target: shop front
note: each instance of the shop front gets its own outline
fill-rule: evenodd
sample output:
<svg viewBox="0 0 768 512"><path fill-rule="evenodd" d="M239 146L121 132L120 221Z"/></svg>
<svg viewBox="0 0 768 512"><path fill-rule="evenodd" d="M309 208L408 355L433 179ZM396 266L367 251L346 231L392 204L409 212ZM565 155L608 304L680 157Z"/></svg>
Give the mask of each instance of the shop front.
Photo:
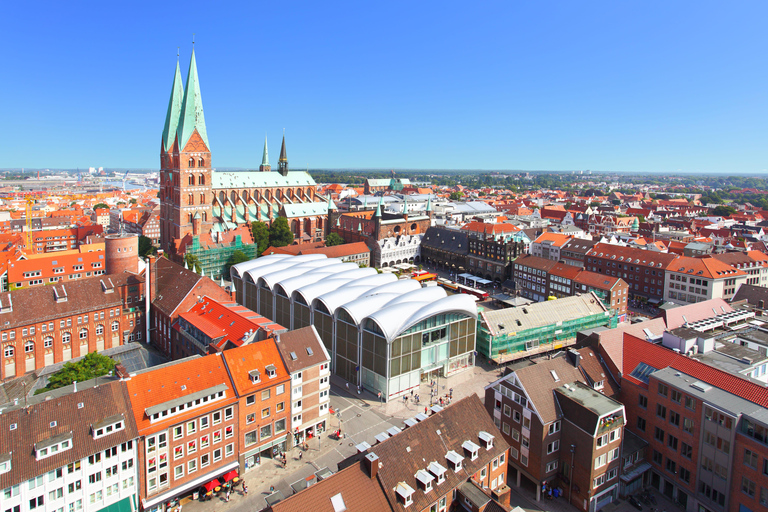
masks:
<svg viewBox="0 0 768 512"><path fill-rule="evenodd" d="M226 475L239 467L239 462L234 462L219 468L184 484L169 490L161 494L142 500L142 510L145 512L165 512L178 510L180 505L190 499L197 499L201 487L217 479Z"/></svg>
<svg viewBox="0 0 768 512"><path fill-rule="evenodd" d="M286 451L287 447L287 436L284 435L278 439L265 443L260 446L248 451L244 455L244 467L246 472L258 467L264 463L278 458L280 454Z"/></svg>
<svg viewBox="0 0 768 512"><path fill-rule="evenodd" d="M323 433L327 428L326 421L324 420L317 423L305 426L303 425L295 428L293 432L293 446L299 445L312 439L318 435Z"/></svg>

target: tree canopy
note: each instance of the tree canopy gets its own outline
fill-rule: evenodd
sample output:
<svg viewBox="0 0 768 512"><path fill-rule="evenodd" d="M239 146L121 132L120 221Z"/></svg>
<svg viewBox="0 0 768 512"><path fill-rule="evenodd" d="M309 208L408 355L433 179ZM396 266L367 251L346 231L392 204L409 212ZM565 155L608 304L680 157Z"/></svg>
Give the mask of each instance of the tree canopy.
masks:
<svg viewBox="0 0 768 512"><path fill-rule="evenodd" d="M329 233L325 240L326 244L326 246L332 246L341 245L345 243L344 239L339 235L336 233Z"/></svg>
<svg viewBox="0 0 768 512"><path fill-rule="evenodd" d="M95 352L91 352L77 362L69 362L65 363L62 369L50 376L48 380L48 384L43 388L37 390L34 394L39 394L69 385L76 381L81 382L105 375L114 369L116 361L107 356Z"/></svg>
<svg viewBox="0 0 768 512"><path fill-rule="evenodd" d="M192 254L185 254L185 260L189 269L197 273L201 273L202 269L202 265L198 257Z"/></svg>
<svg viewBox="0 0 768 512"><path fill-rule="evenodd" d="M292 244L294 239L294 235L289 227L287 218L283 217L279 217L273 221L269 229L269 246L276 247L283 247Z"/></svg>
<svg viewBox="0 0 768 512"><path fill-rule="evenodd" d="M226 267L226 274L229 275L229 270L232 266L249 260L248 256L244 252L240 250L235 250L230 257L227 262Z"/></svg>
<svg viewBox="0 0 768 512"><path fill-rule="evenodd" d="M737 212L736 208L726 205L719 205L712 210L712 215L727 217L732 215Z"/></svg>
<svg viewBox="0 0 768 512"><path fill-rule="evenodd" d="M102 202L95 205L93 207L94 210L99 209L109 209L109 206L106 204Z"/></svg>
<svg viewBox="0 0 768 512"><path fill-rule="evenodd" d="M269 229L267 225L263 222L259 221L255 221L251 223L251 228L254 240L257 245L257 256L260 256L263 252L269 245Z"/></svg>
<svg viewBox="0 0 768 512"><path fill-rule="evenodd" d="M143 258L150 254L154 254L157 252L157 248L153 246L151 239L145 236L141 235L139 237L139 256Z"/></svg>

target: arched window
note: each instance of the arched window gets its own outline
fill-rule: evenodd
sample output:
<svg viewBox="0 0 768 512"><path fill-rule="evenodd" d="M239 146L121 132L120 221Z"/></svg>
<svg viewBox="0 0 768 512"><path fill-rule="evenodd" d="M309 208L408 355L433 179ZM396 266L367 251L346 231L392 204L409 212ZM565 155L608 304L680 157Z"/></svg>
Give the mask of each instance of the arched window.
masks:
<svg viewBox="0 0 768 512"><path fill-rule="evenodd" d="M96 326L96 335L103 335L104 331L104 327L103 324L100 324Z"/></svg>
<svg viewBox="0 0 768 512"><path fill-rule="evenodd" d="M188 163L188 167L193 168L195 167L195 162L194 158L190 157Z"/></svg>
<svg viewBox="0 0 768 512"><path fill-rule="evenodd" d="M202 220L203 222L207 222L207 212L203 212L202 215Z"/></svg>
<svg viewBox="0 0 768 512"><path fill-rule="evenodd" d="M190 193L189 195L188 193L188 204L190 205L194 205L194 195Z"/></svg>
<svg viewBox="0 0 768 512"><path fill-rule="evenodd" d="M205 176L204 174L200 174L198 177L198 184L201 185L205 185Z"/></svg>
<svg viewBox="0 0 768 512"><path fill-rule="evenodd" d="M34 351L34 343L31 341L26 341L24 345L24 349L25 353L30 353Z"/></svg>
<svg viewBox="0 0 768 512"><path fill-rule="evenodd" d="M237 192L233 190L230 193L230 199L233 205L236 204L237 198Z"/></svg>
<svg viewBox="0 0 768 512"><path fill-rule="evenodd" d="M200 195L200 204L205 204L206 200L205 195L206 194L202 193Z"/></svg>
<svg viewBox="0 0 768 512"><path fill-rule="evenodd" d="M45 338L44 339L44 348L51 348L53 345L53 337L49 336Z"/></svg>
<svg viewBox="0 0 768 512"><path fill-rule="evenodd" d="M71 334L67 332L66 332L62 334L62 342L63 344L67 344L70 343L71 339Z"/></svg>
<svg viewBox="0 0 768 512"><path fill-rule="evenodd" d="M221 204L223 206L226 200L226 195L224 191L220 191L219 194L219 201Z"/></svg>
<svg viewBox="0 0 768 512"><path fill-rule="evenodd" d="M203 158L199 158L198 161L198 167L202 168L203 167L204 167L205 162Z"/></svg>
<svg viewBox="0 0 768 512"><path fill-rule="evenodd" d="M188 178L188 185L194 186L195 184L195 179L194 175L189 175Z"/></svg>
<svg viewBox="0 0 768 512"><path fill-rule="evenodd" d="M82 340L87 339L88 337L88 331L86 328L82 328L79 332L79 339Z"/></svg>
<svg viewBox="0 0 768 512"><path fill-rule="evenodd" d="M114 321L113 323L112 321L111 328L112 332L115 332L119 330L119 323L118 321Z"/></svg>
<svg viewBox="0 0 768 512"><path fill-rule="evenodd" d="M190 225L193 221L193 214L189 213L188 216L188 223L190 223Z"/></svg>
<svg viewBox="0 0 768 512"><path fill-rule="evenodd" d="M12 345L6 345L4 348L4 357L9 358L14 356L14 351L15 353L14 346Z"/></svg>

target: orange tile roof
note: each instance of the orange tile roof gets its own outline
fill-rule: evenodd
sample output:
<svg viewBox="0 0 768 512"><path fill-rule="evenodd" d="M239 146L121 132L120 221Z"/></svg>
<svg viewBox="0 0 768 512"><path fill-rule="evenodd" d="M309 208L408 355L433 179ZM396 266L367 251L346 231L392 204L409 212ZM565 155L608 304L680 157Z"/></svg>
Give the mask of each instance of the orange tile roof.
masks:
<svg viewBox="0 0 768 512"><path fill-rule="evenodd" d="M282 360L274 339L268 338L261 341L225 351L222 355L230 372L234 386L240 396L283 382L290 382L290 375ZM248 373L254 370L260 371L260 382L252 383ZM265 368L270 365L274 365L276 372L276 377L268 378Z"/></svg>
<svg viewBox="0 0 768 512"><path fill-rule="evenodd" d="M156 431L168 428L170 425L184 421L221 407L225 404L237 401L221 355L216 354L203 357L195 357L179 361L171 365L166 365L133 375L125 383L139 432L146 431ZM145 412L145 409L179 398L220 385L221 383L227 387L224 400L217 400L151 423Z"/></svg>
<svg viewBox="0 0 768 512"><path fill-rule="evenodd" d="M469 222L460 229L477 233L492 234L499 234L517 232L522 230L514 225L506 223L497 223Z"/></svg>
<svg viewBox="0 0 768 512"><path fill-rule="evenodd" d="M735 268L730 265L712 257L697 258L681 256L667 264L667 270L669 271L716 279L729 277L728 278L747 275L744 271Z"/></svg>
<svg viewBox="0 0 768 512"><path fill-rule="evenodd" d="M543 233L533 242L535 243L542 243L546 241L551 241L553 246L560 247L566 243L573 238L572 236L559 233L554 233L549 232Z"/></svg>

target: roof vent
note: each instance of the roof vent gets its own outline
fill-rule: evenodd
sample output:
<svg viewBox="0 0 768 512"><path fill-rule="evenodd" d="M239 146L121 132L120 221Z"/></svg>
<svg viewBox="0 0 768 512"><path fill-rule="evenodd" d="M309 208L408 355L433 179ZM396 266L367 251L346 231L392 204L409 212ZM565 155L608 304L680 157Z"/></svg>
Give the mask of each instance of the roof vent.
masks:
<svg viewBox="0 0 768 512"><path fill-rule="evenodd" d="M54 420L55 421L51 421L49 425L51 427L49 428L53 428L57 426L57 422Z"/></svg>
<svg viewBox="0 0 768 512"><path fill-rule="evenodd" d="M84 403L83 402L79 402L77 405L78 410L79 409L82 409L84 407Z"/></svg>
<svg viewBox="0 0 768 512"><path fill-rule="evenodd" d="M16 423L12 423L11 425L10 423L10 430L12 431L17 429L17 425Z"/></svg>
<svg viewBox="0 0 768 512"><path fill-rule="evenodd" d="M313 351L311 347L307 347L306 350L308 355L311 356L313 355Z"/></svg>

